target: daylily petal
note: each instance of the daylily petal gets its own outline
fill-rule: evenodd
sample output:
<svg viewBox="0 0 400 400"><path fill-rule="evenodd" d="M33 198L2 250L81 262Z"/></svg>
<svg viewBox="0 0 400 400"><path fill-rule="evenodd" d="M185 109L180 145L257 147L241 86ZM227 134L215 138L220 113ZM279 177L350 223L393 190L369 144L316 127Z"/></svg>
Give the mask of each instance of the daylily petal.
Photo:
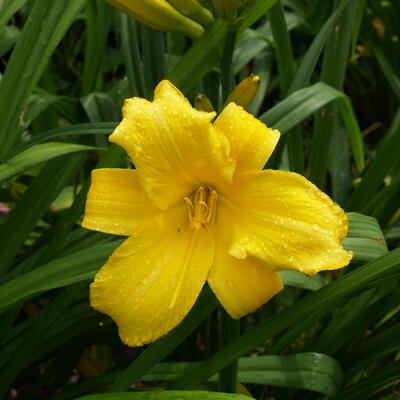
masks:
<svg viewBox="0 0 400 400"><path fill-rule="evenodd" d="M140 175L141 182L144 190L158 207L165 209L174 204L201 184L207 183L212 184L222 181L231 182L235 164L229 157L229 144L227 140L218 130L214 129L210 121L214 118L215 114L195 110L181 93L171 84L167 81L162 81L156 88L154 101L150 102L139 98L128 99L125 103L123 111L124 117L121 123L110 137L110 141L119 144L126 150L133 161Z"/></svg>
<svg viewBox="0 0 400 400"><path fill-rule="evenodd" d="M348 222L347 217L343 210L314 185L302 176L295 173L280 171L265 170L258 173L247 174L239 177L235 180L235 184L225 188L223 195L229 203L235 220L235 225L232 245L228 253L236 257L243 259L250 255L257 257L265 261L268 266L276 270L293 269L312 275L321 270L328 270L340 268L348 264L352 257L352 253L344 250L340 241L347 235Z"/></svg>
<svg viewBox="0 0 400 400"><path fill-rule="evenodd" d="M248 257L245 259L238 259L228 254L228 247L217 246L215 260L208 277L208 282L213 291L224 308L228 312L232 318L238 319L247 314L254 311L269 300L276 294L283 289L283 284L279 275L270 268L266 266L264 262L252 257Z"/></svg>
<svg viewBox="0 0 400 400"><path fill-rule="evenodd" d="M280 137L280 132L267 127L266 125L247 112L241 107L233 103L229 103L215 121L214 126L222 132L229 140L231 147L231 157L236 160L236 173L255 171L262 169L272 153Z"/></svg>
<svg viewBox="0 0 400 400"><path fill-rule="evenodd" d="M214 235L212 230L196 230L189 228L186 211L183 205L176 210L168 210L167 220L143 233L137 238L129 238L113 253L106 264L100 269L91 285L90 296L91 303L94 308L112 317L117 324L122 341L131 346L139 346L153 341L165 334L179 324L192 307L204 284L214 256Z"/></svg>
<svg viewBox="0 0 400 400"><path fill-rule="evenodd" d="M129 236L133 235L151 224L154 224L154 220L160 217L161 213L159 209L155 207L151 201L143 191L139 183L137 171L128 169L105 168L93 170L91 184L87 198L85 214L82 225L85 228L118 235Z"/></svg>

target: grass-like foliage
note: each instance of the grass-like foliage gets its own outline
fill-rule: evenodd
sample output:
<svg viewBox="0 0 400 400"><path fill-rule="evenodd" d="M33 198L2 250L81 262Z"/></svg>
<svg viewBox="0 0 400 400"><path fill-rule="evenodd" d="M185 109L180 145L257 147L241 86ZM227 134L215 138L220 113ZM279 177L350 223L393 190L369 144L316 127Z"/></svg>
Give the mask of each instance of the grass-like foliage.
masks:
<svg viewBox="0 0 400 400"><path fill-rule="evenodd" d="M399 31L400 9L394 0L257 0L241 11L233 28L217 17L198 39L190 39L182 33L162 32L139 23L102 0L0 0L0 399L42 400L127 400L246 399L305 400L333 398L343 400L396 399L400 390L400 321L399 317L400 239L400 44ZM121 119L121 107L125 98L136 96L152 100L154 88L163 78L172 81L193 104L196 95L204 93L219 112L233 86L252 73L261 76L261 83L248 111L272 128L279 129L283 137L266 167L297 172L307 177L345 209L350 221L348 237L343 240L344 249L355 252L349 267L309 277L293 270L280 272L286 288L253 314L234 324L219 306L215 296L206 285L192 310L178 327L145 348L129 348L120 341L114 321L91 308L88 297L89 285L98 270L122 241L122 237L86 230L80 226L90 183L90 171L100 167L132 167L124 151L106 140ZM211 10L211 1L202 3Z"/></svg>

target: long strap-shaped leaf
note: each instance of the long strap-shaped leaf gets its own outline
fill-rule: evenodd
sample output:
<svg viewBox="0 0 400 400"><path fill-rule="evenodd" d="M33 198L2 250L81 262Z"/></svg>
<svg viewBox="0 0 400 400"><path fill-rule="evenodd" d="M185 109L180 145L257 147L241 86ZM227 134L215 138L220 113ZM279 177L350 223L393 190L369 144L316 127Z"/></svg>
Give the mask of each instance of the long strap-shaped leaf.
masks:
<svg viewBox="0 0 400 400"><path fill-rule="evenodd" d="M74 19L77 12L85 0L55 0L50 2L46 0L36 0L17 44L12 55L0 84L0 159L4 156L18 139L14 134L14 130L30 92L41 76L53 52Z"/></svg>
<svg viewBox="0 0 400 400"><path fill-rule="evenodd" d="M13 14L19 10L26 2L28 0L4 0L0 8L0 31L1 31Z"/></svg>
<svg viewBox="0 0 400 400"><path fill-rule="evenodd" d="M321 80L339 90L342 89L348 58L350 52L351 38L355 15L357 1L353 1L347 5L335 29L332 33L325 49L322 67ZM310 180L322 189L325 187L327 172L327 163L331 138L336 126L336 110L334 104L329 104L323 112L316 115L315 120L313 138L310 159ZM362 166L357 163L357 166L360 172ZM342 109L342 117L345 115ZM349 125L345 127L349 130Z"/></svg>
<svg viewBox="0 0 400 400"><path fill-rule="evenodd" d="M316 292L310 294L276 316L262 323L258 327L248 331L237 339L233 341L193 369L181 380L171 385L171 389L177 389L194 387L208 378L242 355L284 330L322 308L331 308L341 302L345 301L350 294L373 285L378 280L393 274L400 275L400 248L353 271L338 280Z"/></svg>
<svg viewBox="0 0 400 400"><path fill-rule="evenodd" d="M33 146L10 159L0 165L0 182L16 176L41 163L60 156L71 153L81 151L85 151L99 149L95 147L70 143L50 142L48 143L40 144Z"/></svg>
<svg viewBox="0 0 400 400"><path fill-rule="evenodd" d="M238 379L239 383L245 383L266 385L304 389L330 395L336 394L341 387L343 376L342 369L335 359L324 354L314 353L301 353L291 355L246 357L238 359ZM155 365L148 373L141 377L141 381L160 382L167 382L179 379L198 363L192 362L167 362ZM72 385L61 394L56 396L53 400L64 400L77 397L81 394L91 392L110 384L121 371L113 371L97 377ZM208 382L216 382L218 378L215 374Z"/></svg>
<svg viewBox="0 0 400 400"><path fill-rule="evenodd" d="M0 303L0 312L3 312L21 301L25 300L45 291L60 287L67 286L77 282L91 279L100 266L105 263L110 253L122 242L120 240L83 250L61 259L56 260L44 266L22 275L1 286Z"/></svg>
<svg viewBox="0 0 400 400"><path fill-rule="evenodd" d="M136 392L97 394L76 398L76 400L249 400L248 396L237 394L231 394L214 392L200 391L162 391L160 392Z"/></svg>
<svg viewBox="0 0 400 400"><path fill-rule="evenodd" d="M342 383L343 375L340 365L332 358L324 354L314 353L300 353L298 354L279 356L274 355L270 356L246 357L238 359L238 381L242 383L252 383L312 390L329 395L333 395L337 393L340 388ZM157 365L140 379L144 381L172 381L180 379L184 374L189 372L197 363L189 362L181 362L179 363L163 363ZM215 382L218 378L216 375L208 379Z"/></svg>
<svg viewBox="0 0 400 400"><path fill-rule="evenodd" d="M0 253L0 274L8 270L26 239L36 224L58 194L79 169L85 158L85 154L69 154L50 161L44 166L39 174L31 184L28 189L11 214L9 215L4 223L0 232L0 243L7 243L7 246L2 246L2 250Z"/></svg>
<svg viewBox="0 0 400 400"><path fill-rule="evenodd" d="M284 133L288 131L302 121L327 104L336 99L342 119L349 133L349 137L353 153L358 169L362 170L364 166L364 157L362 135L353 110L350 99L341 92L321 82L319 82L310 87L295 92L270 110L259 117L260 120L277 129Z"/></svg>

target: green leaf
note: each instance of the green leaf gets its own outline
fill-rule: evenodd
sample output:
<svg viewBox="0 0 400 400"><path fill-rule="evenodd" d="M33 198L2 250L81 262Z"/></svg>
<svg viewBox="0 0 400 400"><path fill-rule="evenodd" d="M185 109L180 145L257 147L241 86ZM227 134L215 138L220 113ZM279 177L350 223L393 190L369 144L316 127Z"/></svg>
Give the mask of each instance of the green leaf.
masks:
<svg viewBox="0 0 400 400"><path fill-rule="evenodd" d="M84 64L82 82L82 93L85 94L91 92L100 90L101 76L101 69L103 65L102 59L104 57L112 10L106 2L96 0L98 1L85 2L86 26L85 45L84 56Z"/></svg>
<svg viewBox="0 0 400 400"><path fill-rule="evenodd" d="M128 79L131 96L138 95L141 97L147 98L146 88L144 83L143 68L139 47L137 27L136 21L130 18L125 14L121 12L120 14L121 34L121 44L123 51L123 55L125 63L126 72Z"/></svg>
<svg viewBox="0 0 400 400"><path fill-rule="evenodd" d="M308 84L325 44L328 39L335 24L342 14L345 7L349 2L351 0L342 0L336 9L318 32L309 48L301 61L300 65L290 86L288 92L291 93L302 88Z"/></svg>
<svg viewBox="0 0 400 400"><path fill-rule="evenodd" d="M13 380L21 369L25 366L26 360L29 359L29 355L34 352L35 348L38 344L46 331L61 313L62 314L67 306L72 303L81 290L81 287L75 285L75 287L66 289L66 290L58 295L46 308L46 312L41 314L36 320L25 336L25 339L22 346L18 347L12 358L8 363L4 373L0 375L0 397L1 399L7 390L11 385Z"/></svg>
<svg viewBox="0 0 400 400"><path fill-rule="evenodd" d="M295 74L296 67L293 56L293 51L284 15L284 9L280 0L269 10L269 17L275 44L274 48L278 67L278 73L282 95L286 95ZM286 139L288 153L289 165L289 170L302 174L304 171L304 160L302 134L300 126L295 126Z"/></svg>
<svg viewBox="0 0 400 400"><path fill-rule="evenodd" d="M251 26L266 14L271 7L278 1L276 0L256 0L253 5L245 9L241 16L244 20L240 27L240 32L242 32L247 28Z"/></svg>
<svg viewBox="0 0 400 400"><path fill-rule="evenodd" d="M141 392L96 394L77 398L76 400L147 400L249 400L248 396L237 394L231 394L202 391L158 391L156 392Z"/></svg>
<svg viewBox="0 0 400 400"><path fill-rule="evenodd" d="M378 332L370 336L360 344L351 352L344 355L344 358L347 365L351 365L351 373L353 373L367 367L373 363L389 354L394 353L400 350L400 323L396 323L396 324Z"/></svg>
<svg viewBox="0 0 400 400"><path fill-rule="evenodd" d="M359 210L366 206L373 198L382 184L385 177L390 171L393 164L398 158L398 151L400 144L400 125L395 124L393 131L380 147L375 157L369 166L361 180L349 198L346 204L346 209L353 210Z"/></svg>
<svg viewBox="0 0 400 400"><path fill-rule="evenodd" d="M0 30L0 57L5 56L3 55L7 52L14 46L18 39L20 34L20 30L17 27L13 26L7 26Z"/></svg>
<svg viewBox="0 0 400 400"><path fill-rule="evenodd" d="M245 383L287 387L310 390L325 394L332 396L338 392L342 385L343 375L340 365L331 357L323 354L313 353L300 353L295 355L273 356L263 356L239 358L238 363L238 382ZM199 363L187 362L179 363L164 363L156 365L146 374L140 379L143 381L173 381L181 379L185 373L190 374L190 370ZM209 381L216 382L218 378L216 375L209 378Z"/></svg>
<svg viewBox="0 0 400 400"><path fill-rule="evenodd" d="M347 214L349 218L349 228L348 237L343 240L343 246L347 250L355 252L352 262L363 263L380 257L386 254L388 250L383 233L376 219L375 218L352 212Z"/></svg>
<svg viewBox="0 0 400 400"><path fill-rule="evenodd" d="M173 69L166 77L179 88L182 92L187 93L194 89L202 77L213 67L218 64L221 55L223 40L226 35L227 29L227 24L221 20L216 20L206 31L193 45L185 54ZM243 22L240 28L241 33L263 16L274 5L277 0L257 0L252 6L247 8L242 15Z"/></svg>
<svg viewBox="0 0 400 400"><path fill-rule="evenodd" d="M37 223L61 190L71 179L80 167L86 157L86 154L69 154L50 161L42 168L39 174L30 185L23 197L17 204L15 208L2 225L0 233L0 242L9 244L0 251L0 273L6 271L12 264L21 247L34 227Z"/></svg>
<svg viewBox="0 0 400 400"><path fill-rule="evenodd" d="M5 159L11 158L17 154L31 147L40 143L46 142L53 139L66 136L93 135L108 135L112 133L112 132L118 124L117 122L99 122L97 123L87 123L79 124L63 127L53 129L42 134L36 136L28 142L18 147L14 150L8 153Z"/></svg>
<svg viewBox="0 0 400 400"><path fill-rule="evenodd" d="M194 89L202 77L213 67L217 64L221 54L222 40L227 31L226 23L221 20L216 20L206 31L193 45L185 54L176 65L173 70L168 73L167 78L183 92L187 93Z"/></svg>
<svg viewBox="0 0 400 400"><path fill-rule="evenodd" d="M267 19L261 23L256 29L246 29L238 39L234 54L233 65L235 73L237 73L255 58L260 55L263 51L272 49L271 43L273 43L271 28L269 21ZM290 12L285 12L285 20L287 25L287 29L291 30L295 28L300 24L300 17Z"/></svg>
<svg viewBox="0 0 400 400"><path fill-rule="evenodd" d="M15 13L28 1L26 0L4 0L0 6L0 32L5 27L8 21L12 16Z"/></svg>
<svg viewBox="0 0 400 400"><path fill-rule="evenodd" d="M279 274L283 281L285 286L291 286L308 290L314 291L318 290L327 284L320 274L315 275L317 276L312 277L297 271L278 271Z"/></svg>
<svg viewBox="0 0 400 400"><path fill-rule="evenodd" d="M120 240L76 252L68 256L56 260L34 270L21 275L4 284L0 288L0 312L3 312L15 305L45 291L56 288L91 279L100 267L104 264L111 253L123 241Z"/></svg>
<svg viewBox="0 0 400 400"><path fill-rule="evenodd" d="M389 61L385 54L380 47L374 46L373 50L377 60L385 76L392 88L397 97L400 99L400 78L398 74Z"/></svg>
<svg viewBox="0 0 400 400"><path fill-rule="evenodd" d="M335 28L331 33L325 49L322 66L321 77L321 81L326 83L339 90L342 89L350 51L352 33L357 2L353 1L347 4ZM326 180L328 160L329 148L331 137L331 133L336 127L336 106L332 104L326 107L323 112L316 115L313 134L313 139L310 158L310 180L316 184L319 188L324 189ZM362 153L362 138L359 132L354 131L354 122L358 126L353 114L347 108L347 101L342 100L339 105L342 118L348 130L354 156L359 170L363 165L363 161L359 157L360 147ZM340 5L336 3L336 9Z"/></svg>
<svg viewBox="0 0 400 400"><path fill-rule="evenodd" d="M339 400L364 400L372 393L379 392L387 387L398 383L400 372L400 361L396 361L381 367L368 377L355 384L348 387L335 398Z"/></svg>
<svg viewBox="0 0 400 400"><path fill-rule="evenodd" d="M0 182L16 176L41 163L66 154L82 151L99 150L99 148L69 143L51 142L49 143L35 145L26 150L25 150L0 164Z"/></svg>
<svg viewBox="0 0 400 400"><path fill-rule="evenodd" d="M14 129L17 124L20 113L25 105L31 91L44 71L50 57L68 28L75 18L76 14L85 0L57 0L50 3L46 0L37 0L33 4L30 14L17 43L0 84L0 141L2 145L0 149L0 159L7 153L18 139L15 135Z"/></svg>
<svg viewBox="0 0 400 400"><path fill-rule="evenodd" d="M342 118L348 131L350 142L352 146L353 155L359 168L363 168L364 164L363 142L361 133L350 102L349 98L339 91L321 82L319 82L308 88L301 89L293 93L268 111L259 117L262 122L285 133L327 104L335 100L338 102Z"/></svg>
<svg viewBox="0 0 400 400"><path fill-rule="evenodd" d="M399 275L400 257L400 248L386 255L368 263L345 275L341 278L315 292L311 293L299 300L293 305L271 318L262 322L255 328L249 330L237 339L231 342L216 353L202 362L181 379L170 386L172 390L193 387L201 383L236 359L257 346L292 326L295 326L311 315L316 315L316 320L321 317L316 313L321 310L329 311L338 304L346 301L351 294L376 284L377 280L390 276Z"/></svg>

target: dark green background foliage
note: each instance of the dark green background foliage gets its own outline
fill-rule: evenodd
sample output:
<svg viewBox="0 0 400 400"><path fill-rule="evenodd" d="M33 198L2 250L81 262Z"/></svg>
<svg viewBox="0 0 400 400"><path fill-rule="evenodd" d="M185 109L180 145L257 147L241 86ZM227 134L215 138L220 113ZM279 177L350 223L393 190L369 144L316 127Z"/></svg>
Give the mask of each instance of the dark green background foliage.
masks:
<svg viewBox="0 0 400 400"><path fill-rule="evenodd" d="M395 399L400 390L400 336L399 303L400 249L396 249L400 236L400 72L400 9L394 0L258 0L242 13L243 22L236 36L218 19L196 43L179 34L158 32L133 21L100 0L1 0L0 12L0 202L11 209L0 214L0 398L61 400L78 398L115 400L244 399L246 393L257 399ZM87 298L90 279L123 239L86 230L80 227L91 169L99 167L122 167L130 165L124 152L106 141L120 118L122 99L136 95L150 99L156 83L167 77L192 100L197 93L205 93L219 110L226 99L220 97L222 81L222 93L251 73L262 75L261 87L249 111L274 128L282 130L283 138L267 166L303 173L344 207L350 218L350 231L343 245L356 254L349 267L310 278L296 272L281 272L286 285L282 292L252 315L243 318L233 335L226 334L231 322L218 308L217 301L207 286L183 323L166 336L144 348L129 349L120 342L112 319L91 309ZM234 44L233 56L226 50Z"/></svg>

